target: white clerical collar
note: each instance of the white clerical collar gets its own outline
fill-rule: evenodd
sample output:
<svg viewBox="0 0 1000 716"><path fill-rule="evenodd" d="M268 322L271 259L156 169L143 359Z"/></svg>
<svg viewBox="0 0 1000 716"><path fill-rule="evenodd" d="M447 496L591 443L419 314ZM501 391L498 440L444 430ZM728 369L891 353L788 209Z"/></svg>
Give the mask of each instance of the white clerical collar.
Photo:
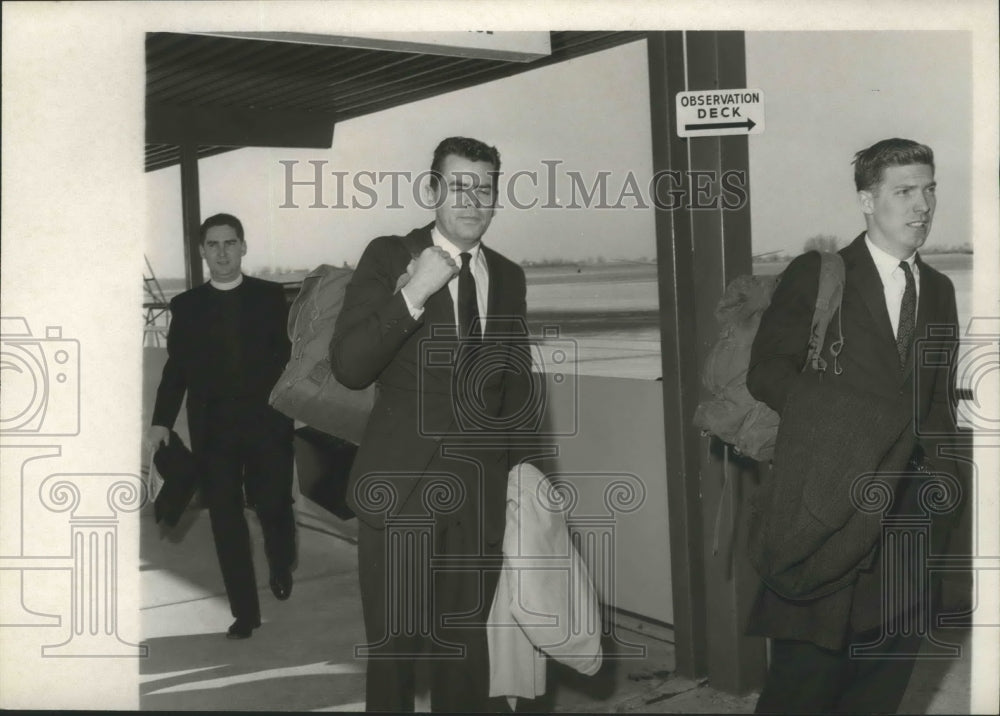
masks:
<svg viewBox="0 0 1000 716"><path fill-rule="evenodd" d="M466 252L470 254L470 261L475 262L478 258L481 246L481 241L479 241L471 248L467 250L459 248L450 240L441 233L435 225L431 230L432 241L434 245L444 249L454 260L458 261L461 253Z"/></svg>
<svg viewBox="0 0 1000 716"><path fill-rule="evenodd" d="M243 276L241 273L237 278L229 282L221 282L214 279L214 278L210 280L211 285L218 290L227 291L237 288L243 281Z"/></svg>
<svg viewBox="0 0 1000 716"><path fill-rule="evenodd" d="M866 244L880 274L888 275L899 266L901 260L890 254L875 244L866 232L865 239ZM915 270L916 250L910 256L902 260L907 262L910 266L911 270Z"/></svg>

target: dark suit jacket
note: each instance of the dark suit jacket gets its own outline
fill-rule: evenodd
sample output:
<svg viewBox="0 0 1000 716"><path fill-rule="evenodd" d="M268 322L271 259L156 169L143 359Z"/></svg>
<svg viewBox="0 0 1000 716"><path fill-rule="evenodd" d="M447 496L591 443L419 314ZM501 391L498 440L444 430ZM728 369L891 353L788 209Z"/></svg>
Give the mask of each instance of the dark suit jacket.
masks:
<svg viewBox="0 0 1000 716"><path fill-rule="evenodd" d="M219 328L219 319L211 311L211 295L216 290L206 283L176 296L171 302L171 321L167 342L168 360L164 367L153 412L152 424L173 427L186 391L189 429L193 452L198 455L204 447L208 432L207 411L217 367L209 364L205 347ZM239 334L242 345L242 368L249 400L266 408L271 389L279 378L290 355L290 344L287 334L288 310L282 287L276 283L245 276L242 284L234 290L242 292L242 307ZM268 408L267 414L274 418L276 427L289 431L290 438L291 421Z"/></svg>
<svg viewBox="0 0 1000 716"><path fill-rule="evenodd" d="M386 511L365 488L365 476L379 476L390 485L396 499L390 512L408 511L426 472L435 470L443 448L471 441L492 446L469 453L480 467L458 475L468 493L464 504L473 511L480 500L487 541L497 543L503 534L507 472L511 466L507 442L510 436L532 430L533 420L523 408L531 403L530 355L525 343L526 284L523 269L483 244L489 274L489 285L486 329L476 365L489 367L481 372L465 371L457 375L454 303L446 285L429 298L419 319L413 319L396 284L414 254L432 245L431 225L414 230L407 237L387 236L374 239L364 252L347 291L331 344L331 364L334 375L347 387L358 389L377 381L377 397L352 469L347 500L359 518L377 529L384 525ZM453 390L456 376L483 402L471 416L456 414ZM479 514L464 514L478 524ZM455 460L445 469L454 471Z"/></svg>
<svg viewBox="0 0 1000 716"><path fill-rule="evenodd" d="M945 339L951 355L948 361L923 361L920 340L931 326L948 326L957 334L957 311L952 281L917 258L920 280L915 343L908 367L901 368L880 278L862 234L840 252L844 260L846 279L840 317L845 344L838 360L839 376L829 349L839 333L837 316L832 321L826 337L824 355L829 365L823 379L832 388L843 385L845 390L866 392L881 400L892 401L912 417L914 427L906 431L903 438L920 447L930 460L932 468L955 475L959 471L953 460L938 460L936 446L956 433L952 383L954 376L950 366L958 340ZM747 380L750 393L781 414L791 391L802 381L815 379L801 371L806 358L809 329L818 287L819 255L813 252L798 257L787 267L764 314L753 346ZM878 563L867 577L863 574L859 582L818 600L791 602L764 587L750 615L749 633L781 638L809 640L834 649L842 645L849 627L856 631L879 626ZM926 437L932 432L946 437Z"/></svg>

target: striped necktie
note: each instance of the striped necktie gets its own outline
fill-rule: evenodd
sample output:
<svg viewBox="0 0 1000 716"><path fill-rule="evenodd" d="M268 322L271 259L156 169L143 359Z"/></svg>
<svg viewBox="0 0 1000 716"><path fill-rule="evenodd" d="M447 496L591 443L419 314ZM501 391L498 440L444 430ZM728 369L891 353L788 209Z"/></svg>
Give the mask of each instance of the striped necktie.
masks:
<svg viewBox="0 0 1000 716"><path fill-rule="evenodd" d="M901 367L906 367L913 339L915 328L916 300L916 289L914 277L908 262L902 260L899 264L904 273L906 284L901 303L896 341Z"/></svg>

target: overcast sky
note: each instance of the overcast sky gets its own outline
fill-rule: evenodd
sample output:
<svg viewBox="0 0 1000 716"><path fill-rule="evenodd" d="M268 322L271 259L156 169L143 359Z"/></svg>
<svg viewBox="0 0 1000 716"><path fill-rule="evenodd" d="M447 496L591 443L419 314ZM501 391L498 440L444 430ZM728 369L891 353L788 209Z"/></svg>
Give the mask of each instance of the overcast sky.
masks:
<svg viewBox="0 0 1000 716"><path fill-rule="evenodd" d="M299 185L288 194L284 161L292 161L295 180L313 179L313 161L323 162L321 201L328 206L370 200L350 187L360 171L419 173L428 167L433 146L446 135L470 135L498 146L505 174L524 170L538 174L537 190L526 176L516 183L518 201L569 205L573 199L570 173L577 172L589 189L601 172L607 172L608 204L615 204L631 175L644 191L651 175L648 81L645 41L639 42L338 124L331 150L244 149L200 161L202 217L222 210L239 215L246 225L249 248L245 269L310 268L320 263L355 262L369 239L381 234L404 232L433 218L412 197L412 185L401 180L395 209L389 179L377 184L379 202L372 208L313 208L315 189ZM940 202L931 241L954 245L970 241L969 165L971 157L971 87L968 37L962 33L898 32L747 32L747 86L764 91L766 131L749 138L753 252L798 251L808 237L822 233L849 240L864 227L855 200L850 162L855 151L887 136L911 137L936 149ZM513 259L631 259L654 255L653 212L626 196L623 208L505 208L499 212L485 240ZM150 203L147 252L158 276L183 276L179 172L176 168L146 174ZM346 172L344 193L339 193L333 171ZM549 165L558 167L554 195L548 181ZM290 198L299 208L280 208Z"/></svg>
<svg viewBox="0 0 1000 716"><path fill-rule="evenodd" d="M899 32L747 33L747 84L765 91L767 132L749 138L753 243L755 253L777 249L799 251L804 240L818 233L837 235L842 240L851 240L865 227L856 202L851 161L855 152L883 138L898 136L923 142L934 148L939 202L929 242L947 245L970 243L971 212L972 102L970 38L965 33Z"/></svg>

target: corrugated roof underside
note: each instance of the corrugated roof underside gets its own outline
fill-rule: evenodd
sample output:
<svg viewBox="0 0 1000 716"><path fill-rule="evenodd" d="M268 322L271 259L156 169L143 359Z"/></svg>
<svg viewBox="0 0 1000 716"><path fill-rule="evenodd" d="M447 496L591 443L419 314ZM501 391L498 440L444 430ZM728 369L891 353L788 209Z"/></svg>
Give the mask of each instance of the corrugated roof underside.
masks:
<svg viewBox="0 0 1000 716"><path fill-rule="evenodd" d="M146 102L185 107L229 107L321 113L341 121L482 83L641 39L645 34L633 32L551 32L552 53L549 57L528 63L374 50L171 33L149 33L146 40ZM179 163L179 149L175 145L146 145L147 172ZM234 147L199 147L199 156L208 156L238 148Z"/></svg>

